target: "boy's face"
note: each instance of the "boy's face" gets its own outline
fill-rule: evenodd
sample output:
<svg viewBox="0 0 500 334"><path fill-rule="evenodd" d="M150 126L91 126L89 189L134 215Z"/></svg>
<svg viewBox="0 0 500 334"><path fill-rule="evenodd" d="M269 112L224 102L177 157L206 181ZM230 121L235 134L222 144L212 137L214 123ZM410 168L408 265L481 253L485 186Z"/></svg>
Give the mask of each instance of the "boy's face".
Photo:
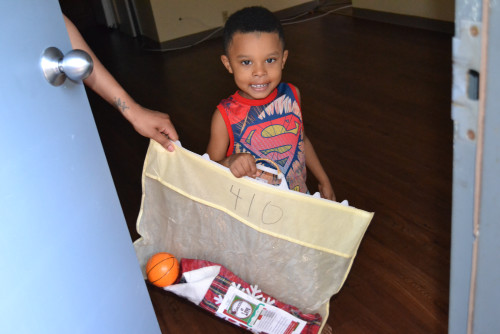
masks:
<svg viewBox="0 0 500 334"><path fill-rule="evenodd" d="M241 91L240 94L244 97L250 99L262 99L267 97L277 86L280 82L283 69L288 55L288 51L284 50L278 34L274 33L259 32L243 33L238 32L233 35L232 41L228 48L227 55L222 55L221 60L228 71L234 75L235 83Z"/></svg>

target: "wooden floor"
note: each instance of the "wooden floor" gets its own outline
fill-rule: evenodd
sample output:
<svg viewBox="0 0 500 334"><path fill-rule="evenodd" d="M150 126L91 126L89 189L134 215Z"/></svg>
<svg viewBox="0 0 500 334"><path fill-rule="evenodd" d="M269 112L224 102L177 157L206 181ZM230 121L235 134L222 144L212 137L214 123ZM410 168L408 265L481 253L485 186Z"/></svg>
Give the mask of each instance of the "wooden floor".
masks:
<svg viewBox="0 0 500 334"><path fill-rule="evenodd" d="M453 126L450 115L451 83L451 35L362 20L340 15L329 15L322 18L304 23L284 26L290 53L283 79L293 83L301 90L306 131L332 181L338 199L348 199L353 206L375 213L346 283L339 293L332 298L329 322L336 333L447 333L451 219L452 143ZM197 153L204 153L208 138L210 117L219 100L236 91L232 79L220 63L221 39L217 38L185 50L165 53L144 51L138 41L117 32L92 27L83 33L101 60L131 94L144 105L170 114L180 135L183 146ZM89 91L89 98L133 241L138 238L135 226L141 198L141 171L148 140L135 133L132 127L113 109ZM163 333L247 333L213 317L188 302L149 285L150 294Z"/></svg>

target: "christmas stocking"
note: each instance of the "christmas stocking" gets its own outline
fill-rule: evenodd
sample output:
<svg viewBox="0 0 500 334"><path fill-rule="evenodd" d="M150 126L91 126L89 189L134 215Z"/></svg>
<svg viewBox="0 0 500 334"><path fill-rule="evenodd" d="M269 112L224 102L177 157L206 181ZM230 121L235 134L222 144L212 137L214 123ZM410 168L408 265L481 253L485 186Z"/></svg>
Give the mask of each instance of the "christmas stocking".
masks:
<svg viewBox="0 0 500 334"><path fill-rule="evenodd" d="M267 294L259 290L257 285L251 285L241 279L223 266L208 261L188 259L181 259L181 277L178 283L163 288L187 299L214 314L232 323L256 333L279 334L317 334L320 328L322 319L319 314L304 314L295 307L276 300Z"/></svg>

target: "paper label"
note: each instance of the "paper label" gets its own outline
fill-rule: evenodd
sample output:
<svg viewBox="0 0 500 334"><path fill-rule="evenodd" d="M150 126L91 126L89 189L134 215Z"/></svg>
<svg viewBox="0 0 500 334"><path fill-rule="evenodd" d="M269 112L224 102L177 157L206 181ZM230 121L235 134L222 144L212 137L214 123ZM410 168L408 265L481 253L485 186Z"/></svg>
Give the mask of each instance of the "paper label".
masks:
<svg viewBox="0 0 500 334"><path fill-rule="evenodd" d="M256 332L264 332L270 334L295 334L300 333L305 326L306 322L293 316L285 311L261 301L239 290L233 286L230 286L223 300L216 313L216 315L222 318L239 324Z"/></svg>

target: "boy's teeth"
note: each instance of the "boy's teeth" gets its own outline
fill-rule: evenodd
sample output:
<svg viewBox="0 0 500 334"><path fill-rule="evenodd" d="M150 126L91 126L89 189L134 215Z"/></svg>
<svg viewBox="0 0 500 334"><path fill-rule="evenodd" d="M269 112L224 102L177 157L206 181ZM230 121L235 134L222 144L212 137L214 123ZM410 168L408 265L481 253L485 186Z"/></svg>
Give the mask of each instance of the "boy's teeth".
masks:
<svg viewBox="0 0 500 334"><path fill-rule="evenodd" d="M257 85L252 85L252 87L261 88L265 87L267 85L263 84L259 84Z"/></svg>

